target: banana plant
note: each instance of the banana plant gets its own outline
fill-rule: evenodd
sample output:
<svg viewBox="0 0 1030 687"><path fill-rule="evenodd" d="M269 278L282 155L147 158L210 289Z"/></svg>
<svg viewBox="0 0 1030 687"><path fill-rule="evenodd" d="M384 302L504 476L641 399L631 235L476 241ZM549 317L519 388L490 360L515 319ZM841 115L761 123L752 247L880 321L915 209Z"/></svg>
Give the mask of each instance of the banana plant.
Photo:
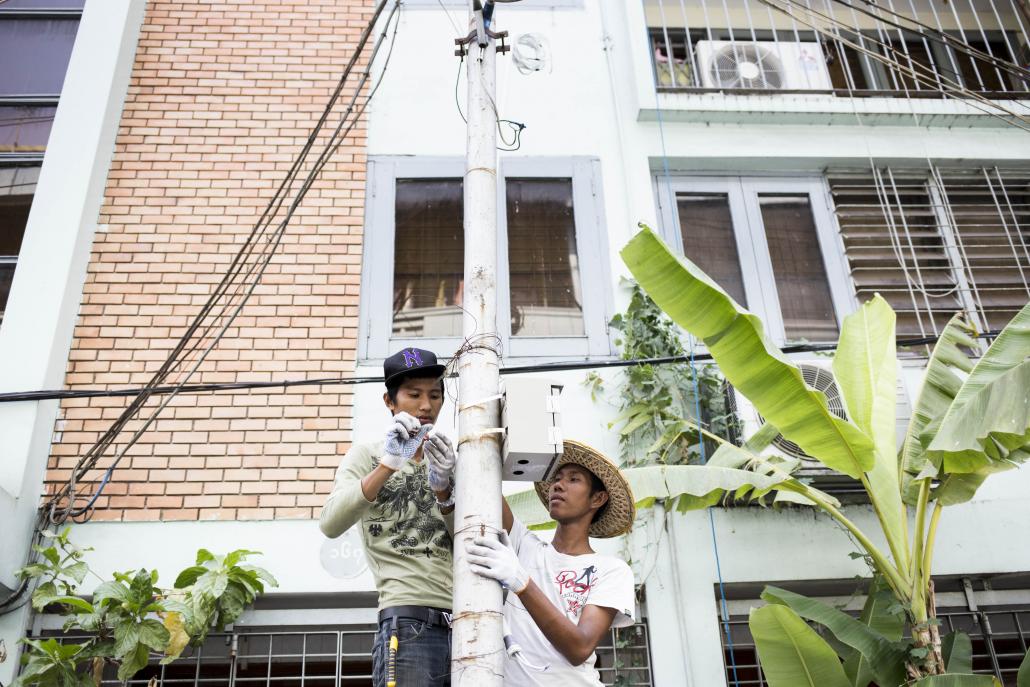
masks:
<svg viewBox="0 0 1030 687"><path fill-rule="evenodd" d="M830 414L824 394L805 385L800 371L769 339L759 318L745 310L696 265L672 252L649 227L642 229L620 253L636 280L670 318L704 344L725 377L779 432L825 466L858 480L866 491L886 543L885 549L849 519L831 497L790 476L790 466L761 456L751 446L736 447L715 436L721 446L708 465L644 468L629 476L638 496L679 499L681 510L712 505L725 494L760 496L773 490L822 510L851 533L876 572L864 616L856 619L810 599L771 587L765 590L766 607L752 611L751 626L771 687L807 685L867 685L874 680L882 687L910 684L928 687L994 685L994 678L971 674L968 637L941 638L935 616L931 576L935 541L943 507L969 501L987 477L1016 467L1030 458L1030 304L1025 305L977 361L969 355L978 348L973 327L958 315L948 323L929 360L926 376L901 452L895 448L896 358L895 313L878 294L844 320L833 366L848 420ZM807 621L823 627L832 635L837 649L809 628ZM884 616L889 605L901 610L900 620ZM907 628L912 640L902 644L902 631ZM882 603L886 593L893 604Z"/></svg>

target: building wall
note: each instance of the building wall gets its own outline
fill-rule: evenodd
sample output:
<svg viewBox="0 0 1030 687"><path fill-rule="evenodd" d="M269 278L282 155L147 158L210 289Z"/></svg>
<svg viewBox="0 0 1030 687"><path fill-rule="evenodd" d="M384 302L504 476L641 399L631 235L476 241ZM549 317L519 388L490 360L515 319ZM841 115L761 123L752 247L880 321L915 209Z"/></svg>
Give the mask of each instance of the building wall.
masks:
<svg viewBox="0 0 1030 687"><path fill-rule="evenodd" d="M371 14L372 2L195 2L149 1L106 187L66 376L69 388L115 388L143 385L163 362L248 235L318 119ZM350 439L351 393L345 386L290 392L184 395L175 400L125 458L98 503L95 520L210 520L312 518L327 493L339 453ZM191 382L231 382L342 375L354 367L365 178L365 124L361 121L329 163L295 215L261 286ZM73 465L128 403L126 398L67 400L62 404L47 481L66 481ZM363 56L347 86L352 89L367 56ZM338 112L352 91L344 90Z"/></svg>
<svg viewBox="0 0 1030 687"><path fill-rule="evenodd" d="M150 2L108 186L68 373L69 385L118 387L145 382L222 271L311 124L355 38L353 22L369 13L355 2L262 7ZM500 29L540 35L548 44L551 66L542 72L522 76L507 57L499 59L498 111L527 125L521 150L505 157L590 156L601 161L601 189L611 291L619 307L625 303L618 279L627 273L617 254L642 221L658 226L655 171L817 175L830 164L973 159L1016 163L1030 160L1030 142L1019 132L989 127L931 128L899 117L882 126L762 118L761 114L722 123L656 121L643 17L637 3L527 3L500 6ZM119 470L80 541L95 545L94 567L101 571L157 565L164 581L189 563L195 547L264 549L263 565L280 579L284 593L369 592L373 584L351 536L324 541L313 522L341 455L352 442L378 438L386 416L378 384L306 392L197 395L180 398ZM367 143L358 135L310 195L266 281L197 381L241 381L345 373L374 376L388 349L356 359L357 320L382 314L358 311L365 155L463 157L465 128L455 105L456 60L447 11L420 1L403 10L392 60L368 115ZM656 684L720 685L723 673L714 591L718 577L710 529L716 531L725 582L848 577L864 571L847 554L854 548L844 535L814 514L715 510L713 529L704 513L663 517L647 512L627 550L646 586ZM991 480L975 502L945 515L939 547L942 572L953 574L1029 569L1024 552L1008 544L1002 523L1021 521L1026 469ZM63 403L48 480L59 480L126 402L98 399ZM608 427L616 408L592 401L579 373L562 373L565 436L582 439L618 456L618 438ZM856 505L847 514L865 525L872 522L870 509ZM919 365L904 370L910 393L919 388ZM454 405L448 401L441 417L444 431L453 431ZM464 27L464 8L447 1L453 23ZM605 550L622 551L623 541L604 542ZM104 542L135 542L131 551ZM508 493L527 485L509 482ZM457 96L465 102L463 76Z"/></svg>

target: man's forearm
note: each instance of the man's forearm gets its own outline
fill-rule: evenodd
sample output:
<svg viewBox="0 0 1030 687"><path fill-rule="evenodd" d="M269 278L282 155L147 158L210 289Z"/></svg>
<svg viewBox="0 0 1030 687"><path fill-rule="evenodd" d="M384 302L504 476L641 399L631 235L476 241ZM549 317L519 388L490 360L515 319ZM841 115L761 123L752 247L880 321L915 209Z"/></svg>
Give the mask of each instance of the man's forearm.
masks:
<svg viewBox="0 0 1030 687"><path fill-rule="evenodd" d="M518 596L537 626L551 644L573 665L579 665L585 662L596 647L596 642L587 637L578 625L569 620L547 597L531 578L526 588Z"/></svg>
<svg viewBox="0 0 1030 687"><path fill-rule="evenodd" d="M396 471L379 463L371 472L361 479L361 487L362 493L366 500L370 502L375 501L381 489L389 479Z"/></svg>

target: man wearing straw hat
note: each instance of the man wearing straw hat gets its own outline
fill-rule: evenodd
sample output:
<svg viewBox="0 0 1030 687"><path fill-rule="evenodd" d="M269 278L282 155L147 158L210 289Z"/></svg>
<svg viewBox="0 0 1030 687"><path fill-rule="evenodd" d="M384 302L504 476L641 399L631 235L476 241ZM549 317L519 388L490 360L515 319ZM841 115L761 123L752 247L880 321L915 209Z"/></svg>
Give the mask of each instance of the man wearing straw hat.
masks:
<svg viewBox="0 0 1030 687"><path fill-rule="evenodd" d="M567 440L552 481L536 483L536 492L558 526L551 543L543 541L514 518L506 502L503 507L503 528L498 538L478 537L466 552L475 573L499 581L508 591L505 607L506 643L509 649L505 685L601 686L594 650L610 628L633 625L635 604L633 575L628 565L618 558L593 552L588 537L606 538L624 534L631 529L636 511L631 490L616 466L597 451L581 443Z"/></svg>

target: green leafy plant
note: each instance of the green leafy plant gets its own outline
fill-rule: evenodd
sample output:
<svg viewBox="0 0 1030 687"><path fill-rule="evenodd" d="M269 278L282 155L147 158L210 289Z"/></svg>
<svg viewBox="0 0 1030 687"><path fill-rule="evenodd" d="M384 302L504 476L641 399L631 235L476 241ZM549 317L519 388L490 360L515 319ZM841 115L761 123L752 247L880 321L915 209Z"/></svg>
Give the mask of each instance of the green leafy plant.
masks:
<svg viewBox="0 0 1030 687"><path fill-rule="evenodd" d="M660 464L685 464L702 462L702 448L697 419L700 410L701 423L713 433L722 436L736 436L739 432L736 416L728 406L725 382L713 365L695 365L693 372L689 363L661 364L641 363L624 368L616 389L606 389L603 377L593 372L584 380L594 401L610 396L618 397L618 414L609 425L610 429L618 426L622 464L627 467ZM630 299L625 311L614 316L608 325L620 333L615 342L624 361L681 356L685 353L679 328L633 280L623 280L623 287L629 291ZM703 445L707 456L716 449L709 440Z"/></svg>
<svg viewBox="0 0 1030 687"><path fill-rule="evenodd" d="M117 679L126 681L147 665L152 655L162 655L161 664L176 660L187 646L199 646L212 629L220 630L237 619L265 590L265 585L276 586L276 581L267 571L244 562L257 551L238 550L221 557L201 548L194 565L179 573L172 589L158 588L158 571L140 570L114 574L114 579L100 582L89 601L74 594L88 574L94 574L83 559L88 549L79 549L69 541L70 528L58 533L44 532L48 545L35 545L39 560L18 571L20 577L38 581L31 599L34 610L41 611L48 608L65 617L63 631L92 636L81 644L64 643L54 639L24 639L23 670L11 687L38 685L42 687L79 686L99 686L105 665L117 665Z"/></svg>
<svg viewBox="0 0 1030 687"><path fill-rule="evenodd" d="M856 479L867 493L888 548L879 546L842 512L837 502L791 475L791 465L760 456L750 441L740 448L701 427L696 428L720 446L707 465L639 469L630 479L638 498L677 497L682 510L710 505L725 494L753 497L776 491L821 510L846 529L859 544L876 574L863 617L856 619L820 602L770 587L763 594L768 605L752 612L750 626L771 687L866 685L874 679L881 687L902 685L973 687L996 684L993 677L972 675L967 637L941 638L936 620L931 576L934 545L942 508L970 500L988 476L1011 469L1030 459L1030 303L1023 308L977 361L968 355L977 348L974 329L958 316L947 325L929 359L925 384L918 399L902 450L896 451L894 426L896 375L895 314L879 295L845 319L832 367L847 408L846 421L829 412L824 394L807 387L798 368L770 342L758 318L742 308L696 265L674 254L649 228L645 227L622 251L623 258L642 288L672 320L702 341L726 378L770 424L758 433L780 432L825 466ZM807 621L827 630L833 646L811 628ZM909 530L909 515L914 514L914 529ZM905 628L912 640L900 640Z"/></svg>

